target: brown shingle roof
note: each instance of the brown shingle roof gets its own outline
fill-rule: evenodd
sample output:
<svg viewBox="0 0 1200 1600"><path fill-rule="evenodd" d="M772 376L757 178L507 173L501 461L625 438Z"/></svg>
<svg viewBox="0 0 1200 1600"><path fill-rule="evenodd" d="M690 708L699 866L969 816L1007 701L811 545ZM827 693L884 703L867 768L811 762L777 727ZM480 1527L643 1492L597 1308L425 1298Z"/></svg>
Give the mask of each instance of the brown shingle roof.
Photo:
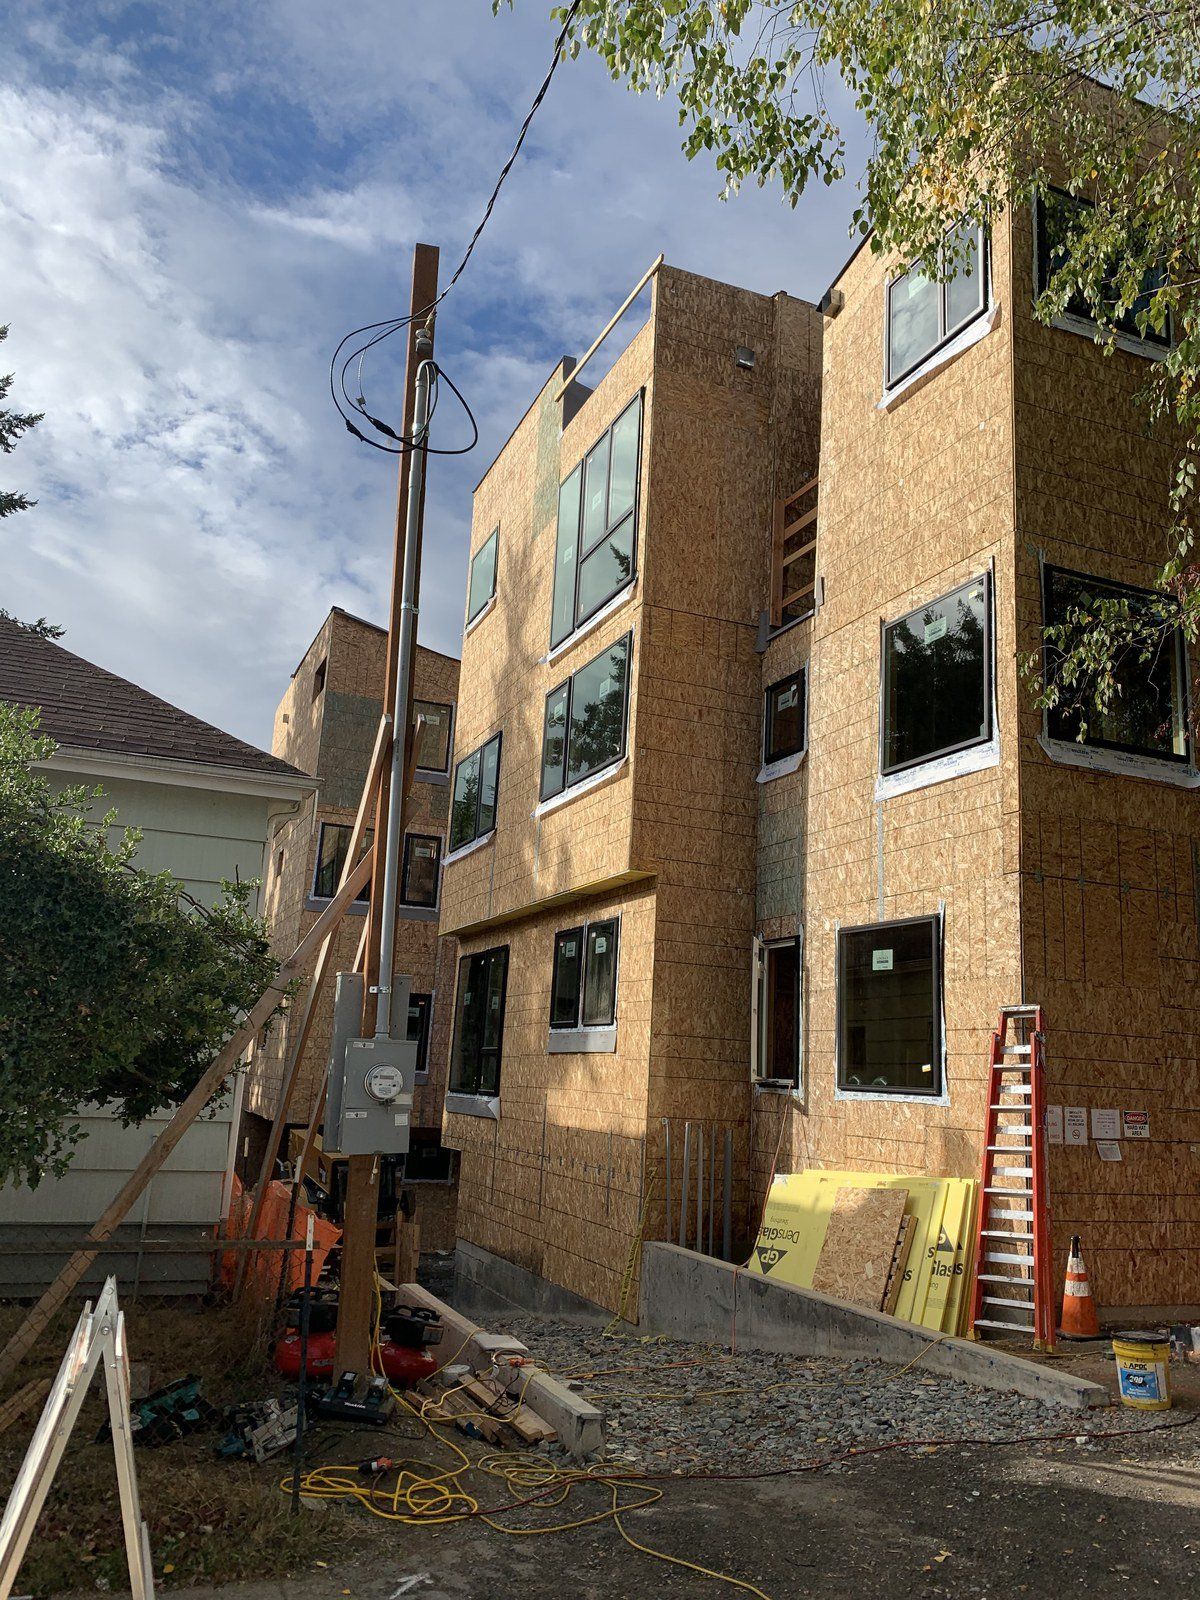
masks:
<svg viewBox="0 0 1200 1600"><path fill-rule="evenodd" d="M98 750L130 757L144 756L287 777L305 777L297 768L227 733L4 617L0 617L0 700L41 709L40 729L65 748Z"/></svg>

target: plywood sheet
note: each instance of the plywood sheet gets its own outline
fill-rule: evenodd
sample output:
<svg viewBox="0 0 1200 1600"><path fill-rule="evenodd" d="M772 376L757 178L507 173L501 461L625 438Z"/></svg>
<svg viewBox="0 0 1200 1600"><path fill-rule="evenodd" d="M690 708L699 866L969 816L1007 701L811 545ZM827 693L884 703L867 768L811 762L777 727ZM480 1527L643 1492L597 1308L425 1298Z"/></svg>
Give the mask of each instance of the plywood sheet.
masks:
<svg viewBox="0 0 1200 1600"><path fill-rule="evenodd" d="M850 1303L880 1309L908 1195L907 1188L867 1188L839 1187L813 1275L813 1289Z"/></svg>
<svg viewBox="0 0 1200 1600"><path fill-rule="evenodd" d="M912 1243L894 1314L899 1318L945 1332L962 1332L968 1303L967 1287L973 1246L972 1232L978 1180L883 1174L852 1170L812 1171L775 1177L748 1269L803 1288L813 1288L813 1275L840 1188L907 1190L906 1214L914 1220Z"/></svg>

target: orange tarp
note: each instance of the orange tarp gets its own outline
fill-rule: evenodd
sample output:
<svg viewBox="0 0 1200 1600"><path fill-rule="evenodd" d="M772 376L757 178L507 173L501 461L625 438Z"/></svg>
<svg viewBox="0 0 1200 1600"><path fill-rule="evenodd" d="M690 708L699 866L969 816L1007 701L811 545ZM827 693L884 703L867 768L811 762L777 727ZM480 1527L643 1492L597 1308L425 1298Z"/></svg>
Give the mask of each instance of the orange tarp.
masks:
<svg viewBox="0 0 1200 1600"><path fill-rule="evenodd" d="M253 1237L266 1240L305 1239L308 1215L313 1215L313 1282L318 1278L330 1250L341 1239L341 1229L317 1216L303 1198L298 1197L290 1235L287 1228L291 1202L291 1185L275 1179L269 1185ZM250 1254L246 1270L246 1282L258 1284L264 1292L274 1293L280 1285L281 1258L287 1256L285 1284L289 1291L303 1286L305 1251L301 1248L286 1252L275 1250ZM252 1197L235 1175L231 1203L225 1231L232 1238L245 1238L252 1205ZM232 1252L222 1256L221 1282L232 1288L236 1272L236 1257Z"/></svg>

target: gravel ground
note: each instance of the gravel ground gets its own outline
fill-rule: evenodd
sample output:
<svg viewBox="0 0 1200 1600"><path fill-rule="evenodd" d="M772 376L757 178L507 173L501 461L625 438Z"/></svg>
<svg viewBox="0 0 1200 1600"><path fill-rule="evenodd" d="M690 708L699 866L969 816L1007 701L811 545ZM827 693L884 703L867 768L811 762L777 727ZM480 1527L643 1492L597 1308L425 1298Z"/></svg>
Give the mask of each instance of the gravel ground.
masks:
<svg viewBox="0 0 1200 1600"><path fill-rule="evenodd" d="M833 1457L853 1448L905 1441L966 1440L982 1442L1066 1434L1073 1440L1106 1430L1141 1431L1162 1420L1156 1414L1108 1410L1080 1412L922 1372L919 1363L906 1372L880 1362L815 1359L756 1353L734 1355L664 1338L604 1337L603 1330L536 1317L489 1318L489 1327L520 1337L542 1365L567 1380L607 1412L608 1457L651 1471L763 1471L808 1459Z"/></svg>

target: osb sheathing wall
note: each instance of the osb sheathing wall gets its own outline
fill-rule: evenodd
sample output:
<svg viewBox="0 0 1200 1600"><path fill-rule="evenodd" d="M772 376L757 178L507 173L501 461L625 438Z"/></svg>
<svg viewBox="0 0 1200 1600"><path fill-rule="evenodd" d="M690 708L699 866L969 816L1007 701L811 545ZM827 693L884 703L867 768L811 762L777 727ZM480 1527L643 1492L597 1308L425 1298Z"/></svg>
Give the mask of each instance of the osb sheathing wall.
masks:
<svg viewBox="0 0 1200 1600"><path fill-rule="evenodd" d="M1051 1189L1056 1249L1061 1257L1072 1232L1080 1232L1093 1288L1102 1306L1200 1304L1200 951L1197 940L1197 854L1200 820L1196 791L1129 775L1082 771L1053 762L1038 742L1042 716L1025 697L1020 712L1022 910L1026 995L1046 1010L1048 1101L1061 1105L1149 1111L1149 1140L1123 1140L1121 1162L1101 1162L1095 1145L1051 1147ZM1037 649L1041 619L1039 560L1110 579L1150 586L1166 558L1167 493L1173 459L1169 435L1151 433L1138 393L1152 376L1146 359L1118 350L1108 357L1085 336L1037 323L1032 315L1032 220L1024 209L1014 217L1014 329L1018 641L1022 652Z"/></svg>
<svg viewBox="0 0 1200 1600"><path fill-rule="evenodd" d="M1018 851L1019 802L1014 744L1017 696L1013 615L1013 463L1009 249L1003 234L993 241L991 269L1001 315L988 335L883 410L884 283L890 267L865 247L838 280L845 304L825 325L817 562L824 599L812 622L769 647L762 675L766 684L809 655L808 753L802 770L763 796L760 933L776 937L803 925L805 992L803 1082L799 1096L756 1090L754 1160L761 1197L770 1172L841 1166L887 1171L972 1175L978 1170L987 1040L999 1007L1020 998ZM996 691L1002 760L998 766L879 802L873 796L879 767L880 626L991 568L995 580ZM836 928L936 913L945 906L945 1077L950 1103L836 1096Z"/></svg>
<svg viewBox="0 0 1200 1600"><path fill-rule="evenodd" d="M759 699L756 629L765 594L775 470L771 423L812 415L820 330L813 307L739 292L665 267L656 279L651 317L559 438L555 373L477 490L471 549L500 527L497 604L465 637L456 759L461 759L499 727L504 738L496 839L447 868L442 927L461 932L463 954L503 942L510 950L499 1121L448 1113L446 1141L463 1150L459 1230L464 1237L601 1304L615 1307L645 1192L651 1194L648 1234L663 1229L662 1118L702 1118L738 1131L737 1226L744 1224L748 1141L747 1051ZM615 616L547 663L558 484L640 388L645 389L637 580ZM610 782L536 819L544 694L631 627L635 633L628 761ZM547 1054L553 932L619 908L622 918L616 1054L567 1056ZM737 345L756 351L753 371L736 368ZM589 887L592 894L543 909L544 900ZM654 887L613 882L631 872L647 875Z"/></svg>
<svg viewBox="0 0 1200 1600"><path fill-rule="evenodd" d="M335 609L322 627L293 676L276 714L273 750L320 779L317 800L281 830L274 841L265 899L274 948L283 953L295 946L319 914L309 904L322 822L352 824L382 712L386 636L382 630ZM414 1127L439 1128L453 995L455 948L452 939L439 942L436 921L415 919L402 909L397 931L397 972L411 975L413 990L434 995L428 1056L429 1082L418 1087L413 1112ZM292 1122L304 1122L310 1116L326 1072L335 985L328 981L318 1004L290 1113ZM252 1053L247 1090L247 1110L262 1117L274 1116L292 1021L289 1012ZM446 836L449 781L422 777L413 782L406 819L406 831ZM415 697L454 705L457 697L458 661L419 645L416 658ZM363 907L348 912L335 936L333 972L351 970L365 922ZM323 660L326 668L325 690L314 699L314 675Z"/></svg>

